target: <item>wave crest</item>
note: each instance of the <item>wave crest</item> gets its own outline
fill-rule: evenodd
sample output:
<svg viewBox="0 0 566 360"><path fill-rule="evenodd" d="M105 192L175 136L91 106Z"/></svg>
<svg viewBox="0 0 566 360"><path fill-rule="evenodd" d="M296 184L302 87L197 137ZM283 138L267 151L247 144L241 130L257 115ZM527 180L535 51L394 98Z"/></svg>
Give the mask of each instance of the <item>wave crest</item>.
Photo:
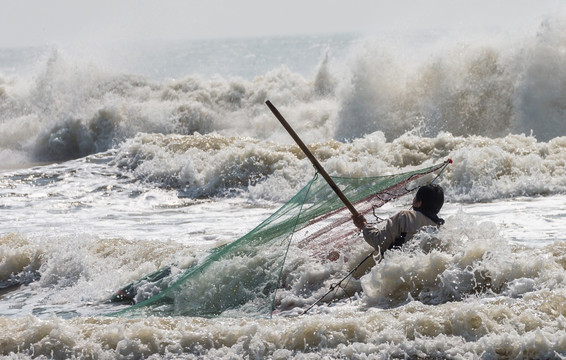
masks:
<svg viewBox="0 0 566 360"><path fill-rule="evenodd" d="M481 39L481 42L447 43L438 46L432 54L412 54L410 50L372 39L367 39L354 54L350 66L352 74L343 88L335 136L339 139L353 139L375 131L383 131L388 139L392 140L418 127L424 135L434 136L443 131L458 136L475 135L493 137L501 137L509 134L533 133L538 139L546 141L558 136L566 135L566 108L561 100L566 96L566 71L562 65L566 59L566 38L565 34L566 19L553 19L543 22L537 34L531 37L496 39Z"/></svg>
<svg viewBox="0 0 566 360"><path fill-rule="evenodd" d="M64 161L78 158L110 149L116 136L116 131L122 119L119 113L111 109L104 109L99 111L96 117L85 123L79 119L68 119L55 125L51 128L38 135L35 141L33 151L34 159L41 161Z"/></svg>

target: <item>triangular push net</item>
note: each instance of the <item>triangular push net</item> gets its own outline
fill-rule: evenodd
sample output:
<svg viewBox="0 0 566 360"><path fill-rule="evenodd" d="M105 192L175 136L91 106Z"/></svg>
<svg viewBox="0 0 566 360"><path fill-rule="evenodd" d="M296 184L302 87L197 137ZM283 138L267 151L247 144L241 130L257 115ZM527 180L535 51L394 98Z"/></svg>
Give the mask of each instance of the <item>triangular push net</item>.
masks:
<svg viewBox="0 0 566 360"><path fill-rule="evenodd" d="M350 236L358 232L351 220L351 214L330 187L321 176L315 175L313 179L290 200L257 227L241 238L213 252L197 265L190 268L169 284L167 288L156 295L112 315L129 317L148 316L197 316L204 317L227 316L271 316L272 310L289 247L308 253L312 261L325 262L331 252L344 252ZM360 213L366 215L376 208L413 190L419 178L445 168L448 162L396 175L356 178L331 177Z"/></svg>

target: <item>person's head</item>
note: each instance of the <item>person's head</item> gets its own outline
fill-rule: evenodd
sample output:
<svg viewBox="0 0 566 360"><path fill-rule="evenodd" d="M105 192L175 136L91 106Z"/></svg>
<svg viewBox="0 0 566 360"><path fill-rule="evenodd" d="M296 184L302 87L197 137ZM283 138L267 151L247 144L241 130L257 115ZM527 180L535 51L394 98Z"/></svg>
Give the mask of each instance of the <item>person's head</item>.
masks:
<svg viewBox="0 0 566 360"><path fill-rule="evenodd" d="M418 208L424 211L429 212L433 214L438 214L443 205L444 201L444 196L443 189L439 185L433 184L429 184L419 188L413 201L413 207Z"/></svg>

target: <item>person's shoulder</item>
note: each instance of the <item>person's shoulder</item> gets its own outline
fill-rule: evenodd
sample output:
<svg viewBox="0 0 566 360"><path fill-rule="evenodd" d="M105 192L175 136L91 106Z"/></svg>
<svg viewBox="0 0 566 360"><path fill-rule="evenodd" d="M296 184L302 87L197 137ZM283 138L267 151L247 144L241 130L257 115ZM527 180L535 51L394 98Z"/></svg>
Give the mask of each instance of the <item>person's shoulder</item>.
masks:
<svg viewBox="0 0 566 360"><path fill-rule="evenodd" d="M417 216L418 212L412 209L408 210L402 210L397 213L397 216L402 217L408 218Z"/></svg>
<svg viewBox="0 0 566 360"><path fill-rule="evenodd" d="M422 226L433 226L437 225L437 223L429 217L423 213L419 211L415 210L411 210L406 212L406 218L413 222Z"/></svg>
<svg viewBox="0 0 566 360"><path fill-rule="evenodd" d="M393 221L402 222L404 222L402 223L414 221L418 216L418 212L412 209L410 210L402 210L397 213L392 217Z"/></svg>
<svg viewBox="0 0 566 360"><path fill-rule="evenodd" d="M433 222L428 217L419 211L412 209L408 210L403 210L396 214L398 221L404 221L412 223L418 222L417 223L423 223Z"/></svg>

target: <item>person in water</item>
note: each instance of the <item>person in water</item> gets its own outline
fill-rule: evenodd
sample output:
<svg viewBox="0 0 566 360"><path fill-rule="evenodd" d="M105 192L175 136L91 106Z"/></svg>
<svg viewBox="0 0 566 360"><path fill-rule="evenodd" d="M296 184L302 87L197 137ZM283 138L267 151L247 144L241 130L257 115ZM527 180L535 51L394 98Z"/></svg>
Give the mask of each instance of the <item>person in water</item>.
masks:
<svg viewBox="0 0 566 360"><path fill-rule="evenodd" d="M387 250L401 247L405 242L409 240L422 228L426 226L438 226L443 224L445 221L437 216L444 203L444 193L442 188L435 184L429 184L419 188L413 200L413 205L411 210L407 210L401 211L387 220L384 228L378 229L372 225L368 225L363 215L358 216L353 218L354 223L358 228L362 230L365 241L382 255Z"/></svg>

